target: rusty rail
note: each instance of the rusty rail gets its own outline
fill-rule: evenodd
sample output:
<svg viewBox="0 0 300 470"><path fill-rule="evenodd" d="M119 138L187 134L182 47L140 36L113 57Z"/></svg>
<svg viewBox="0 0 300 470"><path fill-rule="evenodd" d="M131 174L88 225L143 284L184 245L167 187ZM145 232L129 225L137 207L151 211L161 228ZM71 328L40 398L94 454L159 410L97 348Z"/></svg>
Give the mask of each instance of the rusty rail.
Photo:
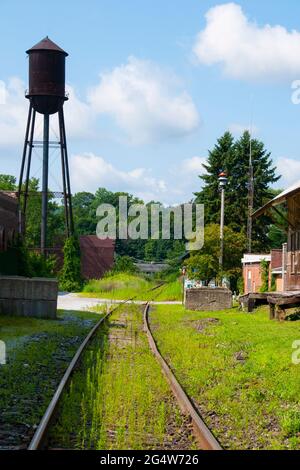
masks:
<svg viewBox="0 0 300 470"><path fill-rule="evenodd" d="M87 336L77 351L66 371L50 403L29 445L28 450L39 450L44 448L46 443L48 430L56 414L60 400L62 396L81 357L88 344L102 325L103 325L106 319L110 316L112 312L109 312L97 323Z"/></svg>
<svg viewBox="0 0 300 470"><path fill-rule="evenodd" d="M151 331L149 320L149 315L150 303L147 303L144 312L144 326L148 339L150 347L159 362L164 373L177 400L182 411L189 415L192 421L195 435L202 450L223 450L220 444L204 422L191 400L181 386L167 363L159 351Z"/></svg>
<svg viewBox="0 0 300 470"><path fill-rule="evenodd" d="M28 450L40 450L45 448L46 446L48 432L51 425L56 416L58 407L63 394L68 385L81 357L87 346L103 324L111 315L115 311L122 306L134 300L138 296L135 296L120 303L103 317L100 320L89 333L78 349L67 369L43 417L27 449ZM154 291L164 285L163 282L146 292Z"/></svg>

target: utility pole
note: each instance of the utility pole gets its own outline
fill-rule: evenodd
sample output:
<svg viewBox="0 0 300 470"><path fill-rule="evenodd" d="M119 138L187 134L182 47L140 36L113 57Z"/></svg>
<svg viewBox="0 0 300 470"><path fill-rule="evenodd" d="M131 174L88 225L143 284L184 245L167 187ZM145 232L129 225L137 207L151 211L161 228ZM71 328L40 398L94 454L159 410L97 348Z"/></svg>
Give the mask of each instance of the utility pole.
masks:
<svg viewBox="0 0 300 470"><path fill-rule="evenodd" d="M223 269L224 255L224 229L225 207L225 188L228 182L227 175L225 172L221 172L218 178L219 182L219 186L221 194L221 208L220 229L220 255L219 262L220 272L222 273Z"/></svg>
<svg viewBox="0 0 300 470"><path fill-rule="evenodd" d="M41 232L41 251L42 255L46 256L47 236L47 228L48 194L48 185L49 151L49 115L45 113L44 118L44 123L43 146L43 168L42 191L42 209Z"/></svg>
<svg viewBox="0 0 300 470"><path fill-rule="evenodd" d="M252 253L252 218L254 203L254 172L253 168L252 151L252 137L250 133L250 144L249 167L249 172L248 195L248 216L247 231L248 253Z"/></svg>

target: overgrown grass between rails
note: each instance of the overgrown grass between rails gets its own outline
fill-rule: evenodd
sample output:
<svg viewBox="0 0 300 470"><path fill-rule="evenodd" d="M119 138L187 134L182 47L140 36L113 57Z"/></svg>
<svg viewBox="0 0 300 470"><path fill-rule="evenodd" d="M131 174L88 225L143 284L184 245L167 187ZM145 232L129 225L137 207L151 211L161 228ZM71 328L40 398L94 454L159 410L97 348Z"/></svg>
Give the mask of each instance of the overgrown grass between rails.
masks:
<svg viewBox="0 0 300 470"><path fill-rule="evenodd" d="M182 299L183 293L182 295L183 288L182 283L180 280L176 280L166 285L164 289L161 292L156 298L155 300L158 301L181 301Z"/></svg>
<svg viewBox="0 0 300 470"><path fill-rule="evenodd" d="M167 358L177 377L198 405L205 419L222 444L231 449L300 449L300 367L292 364L292 343L300 338L300 322L270 322L266 308L261 308L252 315L241 313L234 309L230 311L204 313L187 311L182 306L157 306L151 310L151 324L160 350Z"/></svg>
<svg viewBox="0 0 300 470"><path fill-rule="evenodd" d="M24 318L0 316L0 339L6 343L7 365L0 365L0 418L1 426L13 426L16 422L26 425L29 437L34 431L33 426L38 424L50 401L55 390L76 350L95 323L99 320L99 314L76 312L59 312L58 320L43 320L31 318ZM22 444L22 436L16 436L13 445ZM0 446L3 444L0 437Z"/></svg>
<svg viewBox="0 0 300 470"><path fill-rule="evenodd" d="M148 345L147 338L142 328L142 314L138 306L123 307L113 314L109 329L103 329L97 336L84 356L81 368L74 374L68 394L64 397L59 414L59 421L52 431L51 445L55 447L104 450L141 449L152 449L165 448L173 444L174 437L168 435L167 428L171 419L174 427L173 435L179 434L183 421L178 408L174 404L169 387ZM185 448L192 448L193 443L188 436Z"/></svg>
<svg viewBox="0 0 300 470"><path fill-rule="evenodd" d="M107 276L100 280L91 280L84 286L82 295L86 297L101 297L111 299L126 299L138 295L143 295L143 293L158 284L156 281L136 275L123 273L121 274L111 275Z"/></svg>
<svg viewBox="0 0 300 470"><path fill-rule="evenodd" d="M104 298L122 300L134 297L139 300L148 300L149 296L148 291L158 285L163 281L160 281L140 276L123 273L124 274L110 275L100 280L90 280L85 286L81 295L87 297ZM181 281L177 280L165 285L161 292L157 291L158 295L155 300L162 301L180 301L182 298L182 286Z"/></svg>

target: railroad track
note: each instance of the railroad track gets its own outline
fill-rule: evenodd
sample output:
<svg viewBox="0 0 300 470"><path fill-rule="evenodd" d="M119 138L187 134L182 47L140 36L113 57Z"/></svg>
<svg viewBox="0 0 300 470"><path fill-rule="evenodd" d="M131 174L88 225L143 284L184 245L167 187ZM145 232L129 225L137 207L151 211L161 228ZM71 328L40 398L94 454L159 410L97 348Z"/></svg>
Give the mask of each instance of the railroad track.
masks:
<svg viewBox="0 0 300 470"><path fill-rule="evenodd" d="M150 303L147 303L144 312L144 327L147 334L150 347L153 353L156 357L160 365L163 372L166 377L182 411L190 417L193 427L195 436L202 450L222 450L221 446L215 437L202 419L198 411L193 404L191 400L178 381L168 364L159 351L151 330L149 318Z"/></svg>
<svg viewBox="0 0 300 470"><path fill-rule="evenodd" d="M162 356L158 349L151 331L148 317L150 306L150 301L145 304L143 318L145 331L148 337L149 345L152 351L156 357L170 385L172 391L183 413L190 418L192 424L195 437L200 446L201 450L223 450L219 443L205 424L192 402L179 383L165 360ZM57 416L58 407L61 401L62 397L68 386L71 378L79 363L83 354L87 347L108 318L122 306L134 300L136 296L123 302L104 316L94 327L85 339L77 351L62 379L42 419L29 445L28 450L39 450L47 448L47 443L49 431ZM163 284L163 283L147 291L149 292L158 290Z"/></svg>
<svg viewBox="0 0 300 470"><path fill-rule="evenodd" d="M42 419L39 424L31 441L28 447L28 450L40 450L46 447L49 428L55 419L60 401L64 393L67 388L71 378L85 350L100 329L111 315L122 306L136 299L137 295L120 303L113 309L108 312L94 327L87 336L78 349L67 369ZM157 290L166 283L163 282L148 290L147 292L152 292Z"/></svg>

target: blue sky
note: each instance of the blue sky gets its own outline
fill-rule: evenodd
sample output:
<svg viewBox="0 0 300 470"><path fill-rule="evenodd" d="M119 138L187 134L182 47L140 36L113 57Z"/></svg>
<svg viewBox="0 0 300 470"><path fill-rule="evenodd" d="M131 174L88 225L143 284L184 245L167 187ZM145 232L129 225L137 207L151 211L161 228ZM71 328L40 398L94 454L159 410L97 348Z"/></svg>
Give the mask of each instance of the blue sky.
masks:
<svg viewBox="0 0 300 470"><path fill-rule="evenodd" d="M120 0L52 1L48 6L38 1L1 0L0 83L5 92L5 101L0 106L0 172L18 175L28 103L23 94L27 84L27 62L25 50L47 35L70 54L67 60L67 82L70 89L70 99L65 108L73 191L93 191L99 186L132 192L147 200L154 199L169 203L188 201L200 186L199 173L208 151L223 132L230 128L237 136L250 122L253 113L253 130L256 136L264 141L283 177L280 186L284 187L300 179L300 107L291 102L291 82L300 78L300 2L295 0L284 2L246 0L233 3L201 0ZM59 168L55 152L52 156L50 183L53 189L59 189ZM40 156L36 154L33 175L39 176ZM40 136L40 126L36 138Z"/></svg>

